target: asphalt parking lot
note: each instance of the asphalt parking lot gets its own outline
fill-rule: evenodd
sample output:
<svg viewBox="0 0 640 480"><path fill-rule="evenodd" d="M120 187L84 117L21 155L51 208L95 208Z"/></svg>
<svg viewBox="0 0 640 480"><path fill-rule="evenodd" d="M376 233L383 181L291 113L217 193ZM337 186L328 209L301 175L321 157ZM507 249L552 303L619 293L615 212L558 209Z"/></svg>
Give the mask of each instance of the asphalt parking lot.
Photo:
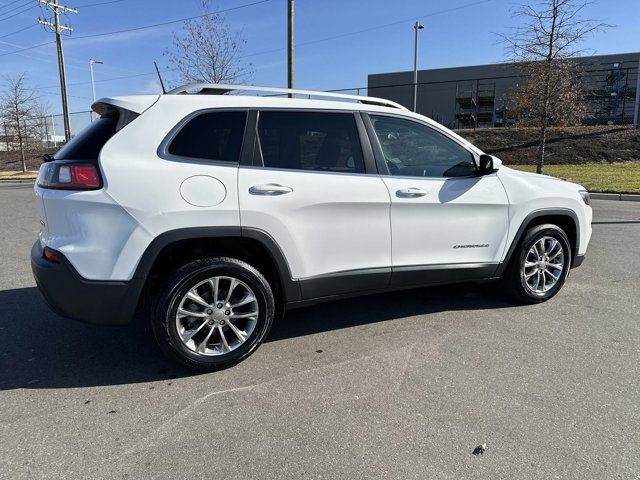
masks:
<svg viewBox="0 0 640 480"><path fill-rule="evenodd" d="M342 301L292 312L273 329L269 339L251 358L230 370L209 374L193 374L165 361L143 329L135 325L115 328L90 326L58 318L44 305L32 279L27 255L39 229L31 185L2 185L0 189L0 478L243 478L394 478L401 479L454 478L640 478L640 202L594 201L594 233L585 264L572 272L562 292L545 305L515 306L488 287L471 285L418 290ZM474 457L473 448L486 442L486 454Z"/></svg>

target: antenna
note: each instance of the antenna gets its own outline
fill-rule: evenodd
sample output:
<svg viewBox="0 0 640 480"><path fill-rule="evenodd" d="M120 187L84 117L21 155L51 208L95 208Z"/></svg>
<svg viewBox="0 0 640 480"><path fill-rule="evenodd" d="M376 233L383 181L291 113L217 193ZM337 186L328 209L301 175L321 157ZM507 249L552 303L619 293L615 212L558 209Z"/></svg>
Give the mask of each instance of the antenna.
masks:
<svg viewBox="0 0 640 480"><path fill-rule="evenodd" d="M160 73L156 62L154 60L154 65L159 79L163 94L165 94L167 93L165 87Z"/></svg>

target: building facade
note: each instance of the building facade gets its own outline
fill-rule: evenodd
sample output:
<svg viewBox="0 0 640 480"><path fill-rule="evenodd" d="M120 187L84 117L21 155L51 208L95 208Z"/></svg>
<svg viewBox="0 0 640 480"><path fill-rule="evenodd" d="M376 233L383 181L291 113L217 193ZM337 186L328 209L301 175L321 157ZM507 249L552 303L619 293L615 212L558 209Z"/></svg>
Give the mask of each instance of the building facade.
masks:
<svg viewBox="0 0 640 480"><path fill-rule="evenodd" d="M521 76L517 62L426 70L418 71L417 111L451 128L499 127L511 123L508 115L510 92L525 79ZM587 100L587 115L584 122L588 124L633 124L640 53L623 53L618 54L575 58L580 74L580 84ZM413 71L372 74L368 75L368 95L386 98L400 103L408 108L413 108Z"/></svg>

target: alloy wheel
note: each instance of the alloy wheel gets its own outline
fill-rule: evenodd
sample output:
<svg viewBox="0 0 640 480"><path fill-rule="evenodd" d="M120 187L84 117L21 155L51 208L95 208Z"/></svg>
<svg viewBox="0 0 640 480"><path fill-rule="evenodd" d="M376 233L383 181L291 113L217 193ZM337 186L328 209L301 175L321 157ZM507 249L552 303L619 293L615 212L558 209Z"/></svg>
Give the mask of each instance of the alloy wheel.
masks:
<svg viewBox="0 0 640 480"><path fill-rule="evenodd" d="M561 242L554 238L549 236L544 236L535 242L531 247L525 256L522 268L522 274L526 287L533 293L537 295L544 295L558 283L562 276L565 266L565 253Z"/></svg>
<svg viewBox="0 0 640 480"><path fill-rule="evenodd" d="M212 356L222 355L235 350L245 343L255 329L258 319L259 310L256 296L250 287L242 281L236 278L228 276L215 276L198 283L183 296L178 307L175 319L177 332L184 345L193 352L201 355Z"/></svg>

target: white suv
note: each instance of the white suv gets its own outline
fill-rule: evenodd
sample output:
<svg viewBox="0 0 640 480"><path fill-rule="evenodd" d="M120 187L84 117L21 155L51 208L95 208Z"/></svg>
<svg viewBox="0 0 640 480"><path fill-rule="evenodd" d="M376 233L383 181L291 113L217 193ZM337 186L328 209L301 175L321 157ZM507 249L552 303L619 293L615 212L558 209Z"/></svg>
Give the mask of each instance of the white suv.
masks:
<svg viewBox="0 0 640 480"><path fill-rule="evenodd" d="M63 316L92 323L121 324L131 321L136 310L147 312L162 350L189 367L210 370L224 367L248 357L264 339L272 323L285 309L342 297L460 281L502 280L503 287L523 302L543 302L558 293L571 269L582 263L591 234L592 213L587 192L579 185L510 169L439 124L385 99L305 91L219 85L191 84L160 96L102 98L92 106L101 117L42 165L35 188L43 231L32 250L32 266L37 285L52 308ZM259 90L281 96L221 95L228 92Z"/></svg>

